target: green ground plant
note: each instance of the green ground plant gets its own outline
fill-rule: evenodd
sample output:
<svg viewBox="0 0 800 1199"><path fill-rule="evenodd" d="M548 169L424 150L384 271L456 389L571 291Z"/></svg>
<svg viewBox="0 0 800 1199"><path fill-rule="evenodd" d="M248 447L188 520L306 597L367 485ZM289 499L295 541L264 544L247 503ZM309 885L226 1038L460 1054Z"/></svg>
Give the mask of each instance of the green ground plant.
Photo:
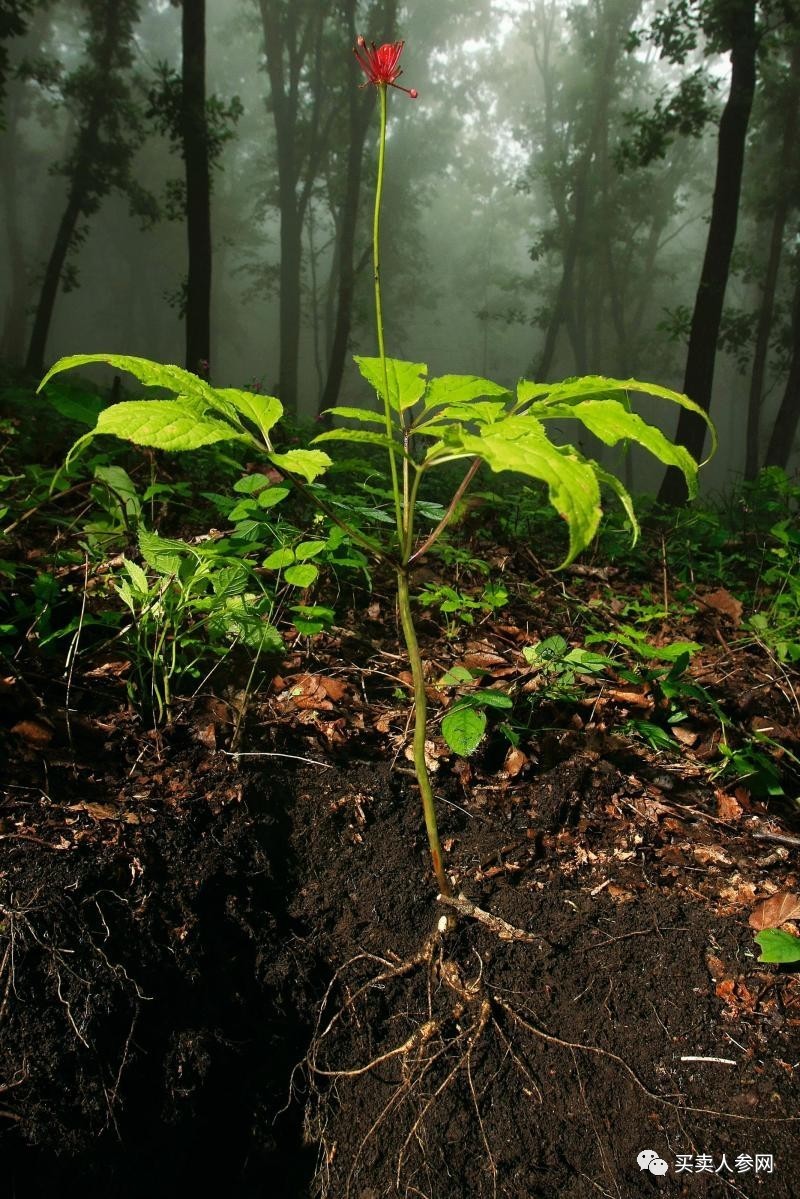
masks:
<svg viewBox="0 0 800 1199"><path fill-rule="evenodd" d="M352 546L386 564L394 573L399 616L413 678L414 708L414 760L435 877L442 895L451 895L438 833L434 797L425 757L427 706L424 667L416 632L411 599L411 568L428 552L453 520L482 463L494 472L512 472L545 483L549 501L565 522L567 544L562 566L569 563L592 542L602 517L601 494L604 489L620 501L636 537L638 530L632 499L619 479L571 444L558 444L548 435L547 422L575 422L607 446L636 441L664 464L681 470L691 496L696 494L698 464L687 451L632 411L631 396L638 393L655 396L707 417L688 397L653 383L593 376L550 383L521 380L513 390L476 375L445 375L430 379L426 364L386 356L381 285L381 220L386 146L388 90L398 85L401 43L369 48L360 37L355 51L368 80L377 90L380 108L377 181L373 225L373 258L378 356L354 359L363 378L378 401L378 410L335 406L328 415L348 425L326 430L315 438L313 447L278 449L271 438L283 411L278 398L236 389L215 387L184 369L124 355L89 354L64 357L51 368L41 386L68 369L100 361L129 372L145 387L165 390L170 398L144 398L122 402L100 411L95 427L76 443L72 456L96 434L110 434L137 444L179 453L223 442L237 442L258 453L348 537ZM387 455L388 475L381 485L391 504L384 535L356 527L314 484L333 464L322 444L336 442L380 448ZM460 462L462 476L433 530L418 533L418 518L431 472ZM298 561L296 547L281 569L313 566L313 559ZM448 717L478 710L463 702Z"/></svg>

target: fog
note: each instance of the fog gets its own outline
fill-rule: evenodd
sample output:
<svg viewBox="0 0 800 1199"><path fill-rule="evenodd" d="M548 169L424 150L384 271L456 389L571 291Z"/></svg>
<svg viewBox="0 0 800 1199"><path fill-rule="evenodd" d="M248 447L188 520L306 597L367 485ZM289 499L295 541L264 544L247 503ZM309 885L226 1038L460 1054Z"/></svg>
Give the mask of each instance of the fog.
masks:
<svg viewBox="0 0 800 1199"><path fill-rule="evenodd" d="M639 378L684 390L690 329L709 237L722 112L731 86L731 44L710 25L672 29L687 36L681 62L653 33L653 20L671 8L628 0L457 2L450 0L322 4L291 0L186 0L187 14L206 25L206 127L211 179L210 375L215 383L265 389L311 421L324 401L364 405L372 401L352 364L352 353L376 354L370 254L378 127L377 89L366 81L352 53L354 32L379 42L405 39L400 83L418 91L418 100L390 87L382 265L387 353L428 364L432 373L482 374L510 387L521 377L549 380L586 373ZM185 145L181 138L182 9L167 0L32 0L18 5L19 23L4 41L0 189L4 234L0 248L0 307L4 369L37 370L70 353L124 352L189 365L184 313L188 265ZM800 139L787 136L798 107L798 31L791 5L756 7L760 52L716 352L711 409L722 448L704 473L704 488L720 490L745 471L749 410L760 407L756 465L775 460L773 429L782 408L782 465L797 469L797 367ZM92 181L70 233L40 356L31 352L31 340L53 250L78 173L82 132L100 80L105 90L93 148ZM635 454L627 467L637 490L657 490L662 472ZM752 397L760 318L770 300L764 376ZM110 7L116 10L115 61L98 67ZM341 385L335 379L336 332L346 348ZM293 221L298 259L295 284L288 260ZM780 249L770 297L769 263L776 237Z"/></svg>

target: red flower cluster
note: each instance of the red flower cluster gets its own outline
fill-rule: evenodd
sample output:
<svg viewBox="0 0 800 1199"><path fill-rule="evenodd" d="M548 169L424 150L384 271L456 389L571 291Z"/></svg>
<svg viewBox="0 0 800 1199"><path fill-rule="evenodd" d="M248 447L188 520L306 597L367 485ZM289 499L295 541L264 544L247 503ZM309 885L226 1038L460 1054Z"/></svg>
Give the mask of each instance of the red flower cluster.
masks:
<svg viewBox="0 0 800 1199"><path fill-rule="evenodd" d="M393 86L405 92L414 100L418 95L417 89L408 89L395 82L403 73L398 64L405 42L388 43L376 48L374 41L369 48L363 36L358 36L353 52L361 68L367 76L367 82L378 86Z"/></svg>

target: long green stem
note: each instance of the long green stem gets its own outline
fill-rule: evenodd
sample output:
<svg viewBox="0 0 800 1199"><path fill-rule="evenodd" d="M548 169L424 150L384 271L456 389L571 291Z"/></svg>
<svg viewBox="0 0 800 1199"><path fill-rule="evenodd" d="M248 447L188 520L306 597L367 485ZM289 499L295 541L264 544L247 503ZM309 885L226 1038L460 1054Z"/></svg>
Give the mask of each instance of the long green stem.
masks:
<svg viewBox="0 0 800 1199"><path fill-rule="evenodd" d="M389 394L388 369L385 348L380 270L380 225L384 178L387 119L387 84L378 84L380 103L380 128L378 165L373 227L373 257L376 324L379 355L382 363L384 383L384 407L387 438L393 439L394 432ZM404 516L395 457L390 450L389 456L398 540L398 544L402 553L404 526Z"/></svg>
<svg viewBox="0 0 800 1199"><path fill-rule="evenodd" d="M424 816L434 873L442 895L449 896L453 892L444 869L441 846L438 832L433 793L425 757L425 750L427 715L427 701L422 661L413 620L409 588L408 571L404 568L397 572L397 592L400 617L412 673L414 696L414 732L413 747L415 770L420 789Z"/></svg>
<svg viewBox="0 0 800 1199"><path fill-rule="evenodd" d="M451 896L451 887L444 869L436 818L434 797L425 757L427 710L423 665L412 614L407 563L412 548L413 528L413 506L418 478L410 496L408 458L404 459L402 490L394 454L389 450L389 456L400 562L396 572L399 613L413 679L414 701L414 727L413 750L416 777L419 785L434 874L441 894ZM379 84L380 110L380 131L377 179L373 226L373 256L376 318L378 349L382 364L386 435L390 440L394 438L395 428L390 400L388 367L385 348L380 271L380 223L383 192L387 122L387 84ZM397 416L403 438L403 450L408 451L403 414L399 410Z"/></svg>

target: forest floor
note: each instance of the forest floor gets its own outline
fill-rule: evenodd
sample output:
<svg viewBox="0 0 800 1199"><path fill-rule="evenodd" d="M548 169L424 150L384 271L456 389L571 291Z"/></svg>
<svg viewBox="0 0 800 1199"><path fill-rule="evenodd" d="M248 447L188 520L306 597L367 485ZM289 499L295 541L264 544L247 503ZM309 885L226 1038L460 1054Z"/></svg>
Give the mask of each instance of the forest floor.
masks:
<svg viewBox="0 0 800 1199"><path fill-rule="evenodd" d="M298 642L246 704L231 680L178 703L172 723L154 731L129 711L120 661L88 660L65 681L28 664L3 668L0 689L0 1152L4 1193L16 1199L223 1193L228 1196L465 1199L633 1199L644 1194L796 1197L800 1123L800 980L796 968L761 964L750 920L759 901L799 891L795 758L800 751L798 675L740 634L741 606L726 588L697 586L685 602L674 602L661 568L583 566L557 576L543 570L531 553L496 558L511 598L504 610L445 633L431 618L419 621L431 682L431 759L448 869L464 902L460 913L436 901L409 754L408 682L388 589L356 598L331 632ZM589 613L613 628L628 604L652 604L654 589L667 605L646 631L651 646L690 640L700 647L681 666L682 696L665 697L663 672L549 674L523 657L522 647L556 635L582 645ZM483 672L483 688L514 689L529 718L514 747L493 722L481 748L467 760L453 757L437 732L448 694L435 681L456 665ZM760 798L748 777L715 777L722 709L730 736L769 735L768 759L787 779L784 798Z"/></svg>

